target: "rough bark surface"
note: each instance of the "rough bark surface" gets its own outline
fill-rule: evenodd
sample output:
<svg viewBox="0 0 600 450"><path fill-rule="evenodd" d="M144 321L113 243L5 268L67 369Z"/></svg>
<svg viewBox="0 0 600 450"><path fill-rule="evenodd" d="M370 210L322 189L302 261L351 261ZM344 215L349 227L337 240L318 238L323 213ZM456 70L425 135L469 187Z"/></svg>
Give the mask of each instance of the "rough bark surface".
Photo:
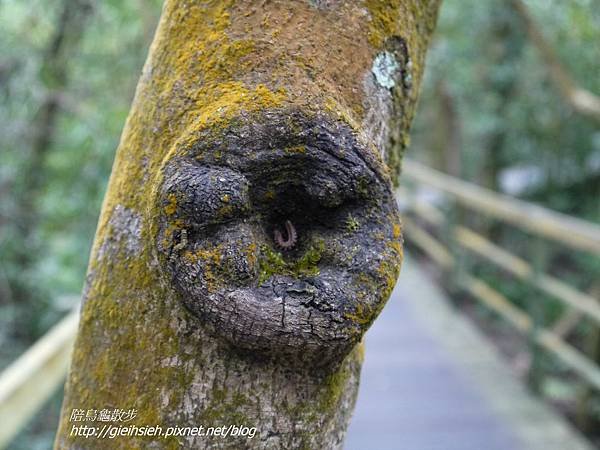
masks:
<svg viewBox="0 0 600 450"><path fill-rule="evenodd" d="M135 425L186 426L244 425L258 428L255 438L191 437L120 437L110 441L111 448L341 448L357 391L362 353L361 338L384 305L397 279L402 255L400 223L392 192L417 95L427 42L435 23L438 1L197 1L167 0L121 140L92 251L79 329L55 448L106 448L106 441L72 435L71 409L137 408Z"/></svg>

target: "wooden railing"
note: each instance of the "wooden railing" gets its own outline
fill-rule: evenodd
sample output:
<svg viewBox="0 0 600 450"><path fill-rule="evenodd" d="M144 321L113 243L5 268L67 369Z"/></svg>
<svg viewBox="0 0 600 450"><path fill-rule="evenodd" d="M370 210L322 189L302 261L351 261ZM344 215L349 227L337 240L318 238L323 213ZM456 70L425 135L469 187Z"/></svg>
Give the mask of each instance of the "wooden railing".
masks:
<svg viewBox="0 0 600 450"><path fill-rule="evenodd" d="M600 327L600 300L592 295L578 290L561 279L546 273L545 258L549 241L568 247L570 251L586 252L600 258L600 226L487 190L449 176L413 161L405 160L403 164L402 185L398 192L399 203L404 212L403 221L406 240L421 249L448 275L446 279L458 289L465 291L498 314L517 330L530 339L534 361L538 347L548 351L595 389L600 390L600 368L597 362L564 339L585 317ZM530 261L517 256L461 223L460 216L465 217L467 212L498 220L527 232L530 237ZM497 289L470 273L463 258L473 255L520 280L533 290L522 303L527 305L524 311ZM566 307L563 315L550 326L542 323L543 299L534 290L560 301ZM423 197L423 189L443 196L439 206ZM540 373L532 370L532 379L539 379Z"/></svg>
<svg viewBox="0 0 600 450"><path fill-rule="evenodd" d="M59 384L64 380L70 358L71 350L76 333L78 321L78 314L74 311L65 317L0 375L0 449L5 448L28 421L43 405L56 390Z"/></svg>
<svg viewBox="0 0 600 450"><path fill-rule="evenodd" d="M412 187L403 186L398 191L399 202L405 211L404 230L407 241L419 247L447 272L452 274L453 282L499 314L518 330L531 338L532 342L552 353L595 388L600 390L600 367L582 352L565 341L564 337L582 317L587 317L600 326L600 302L595 298L544 272L538 257L529 262L511 253L466 227L451 220L453 216L415 195L416 188L423 186L435 189L447 197L446 205L456 204L516 226L538 237L555 241L579 251L589 252L600 257L600 226L586 222L498 194L448 176L410 160L404 160L402 180ZM72 312L0 375L0 449L5 448L20 430L64 380L77 327L78 315ZM484 259L548 295L555 297L568 307L568 312L550 330L540 327L535 315L520 309L497 290L464 270L455 250L458 246ZM426 228L431 226L447 238L445 244ZM417 220L427 225L423 227Z"/></svg>

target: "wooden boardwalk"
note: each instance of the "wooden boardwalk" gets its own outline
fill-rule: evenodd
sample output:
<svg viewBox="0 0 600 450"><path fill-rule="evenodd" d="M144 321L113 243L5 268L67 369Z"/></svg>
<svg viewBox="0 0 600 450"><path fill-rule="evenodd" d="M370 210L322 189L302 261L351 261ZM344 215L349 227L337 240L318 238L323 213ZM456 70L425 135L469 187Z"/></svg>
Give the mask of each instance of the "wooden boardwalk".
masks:
<svg viewBox="0 0 600 450"><path fill-rule="evenodd" d="M444 295L422 271L411 258L407 256L398 284L387 306L366 337L366 354L357 406L348 432L345 450L586 450L592 448L567 422L540 401L532 397L501 360L491 343L451 306Z"/></svg>

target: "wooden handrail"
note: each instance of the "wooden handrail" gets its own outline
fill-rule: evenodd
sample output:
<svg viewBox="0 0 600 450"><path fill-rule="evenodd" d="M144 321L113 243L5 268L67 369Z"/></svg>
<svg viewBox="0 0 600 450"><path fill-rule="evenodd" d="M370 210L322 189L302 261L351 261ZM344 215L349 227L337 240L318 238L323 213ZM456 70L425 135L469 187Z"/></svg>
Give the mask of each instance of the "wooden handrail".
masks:
<svg viewBox="0 0 600 450"><path fill-rule="evenodd" d="M74 312L69 314L64 318L30 348L0 375L0 449L5 448L30 418L56 390L58 385L63 381L69 363L72 346L76 335L78 320L78 313Z"/></svg>
<svg viewBox="0 0 600 450"><path fill-rule="evenodd" d="M544 273L536 274L531 264L507 251L466 227L459 225L455 225L452 232L453 238L458 244L521 279L529 282L540 290L564 303L568 306L588 316L600 326L600 303L591 296L577 290L558 279ZM442 212L430 203L414 198L411 202L411 210L422 219L433 226L442 227L446 221ZM398 192L402 195L409 195L405 189L401 188Z"/></svg>
<svg viewBox="0 0 600 450"><path fill-rule="evenodd" d="M483 281L469 274L464 274L457 281L462 288L492 309L501 316L521 333L526 335L533 333L533 339L541 346L558 357L564 364L577 373L591 385L600 391L600 368L582 353L553 332L545 329L535 329L532 320L526 313L516 306L500 293ZM451 269L456 263L455 259L447 248L434 237L416 224L410 218L403 218L404 230L413 243L423 250L433 260L447 269Z"/></svg>
<svg viewBox="0 0 600 450"><path fill-rule="evenodd" d="M434 188L452 196L462 205L472 210L477 210L531 232L545 237L579 250L600 254L600 225L588 222L535 205L490 191L447 175L416 162L405 158L403 162L402 178L416 181Z"/></svg>
<svg viewBox="0 0 600 450"><path fill-rule="evenodd" d="M566 245L572 248L600 255L600 226L559 213L478 187L409 160L404 161L403 179L438 190L466 208L506 222L534 234ZM446 214L429 202L420 199L407 189L401 187L398 191L400 198L404 195L408 201L407 209L427 224L442 232L446 231L449 240L562 302L570 308L565 314L570 319L556 326L558 331L571 326L572 319L586 316L600 325L600 302L593 297L536 268L533 264L513 254L463 225L448 223L452 220ZM566 342L561 334L538 326L531 317L496 290L470 273L461 272L455 281L458 286L495 311L520 332L528 336L541 347L552 353L596 389L600 390L600 367L579 350ZM448 248L420 225L405 216L404 229L409 240L419 247L445 271L452 271L458 262L453 252L454 245Z"/></svg>
<svg viewBox="0 0 600 450"><path fill-rule="evenodd" d="M567 366L576 372L598 390L600 390L600 368L581 352L550 331L545 329L535 330L531 320L527 314L512 304L508 299L481 280L466 274L462 283L464 288L473 295L477 297L493 309L523 334L534 332L534 340L541 346L555 355Z"/></svg>

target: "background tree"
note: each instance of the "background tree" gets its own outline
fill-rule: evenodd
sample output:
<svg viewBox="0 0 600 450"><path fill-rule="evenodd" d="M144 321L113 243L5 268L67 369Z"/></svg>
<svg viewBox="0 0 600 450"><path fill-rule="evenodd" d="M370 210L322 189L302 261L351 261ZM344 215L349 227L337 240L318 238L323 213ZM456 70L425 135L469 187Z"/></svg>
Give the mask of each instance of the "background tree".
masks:
<svg viewBox="0 0 600 450"><path fill-rule="evenodd" d="M56 447L69 449L84 443L70 433L69 415L72 408L137 407L139 425L243 424L257 427L261 436L243 443L215 438L214 447L297 448L340 448L355 397L361 360L360 338L381 309L395 284L401 258L400 227L391 184L397 173L419 87L427 41L434 27L438 3L401 0L392 2L191 2L167 1L119 147L90 262L80 324ZM143 445L138 437L119 440L124 447ZM182 445L175 439L155 441L160 446ZM183 438L183 446L194 445L194 437ZM103 446L105 442L85 440L85 445Z"/></svg>
<svg viewBox="0 0 600 450"><path fill-rule="evenodd" d="M18 316L13 318L12 325L17 333L21 333L31 338L35 338L40 330L27 333L33 328L40 309L44 309L43 294L35 285L34 268L36 256L41 250L42 244L34 231L37 227L40 216L39 192L45 185L47 172L46 161L53 146L60 116L68 101L67 87L70 73L68 63L68 55L76 51L81 38L85 21L92 9L88 1L66 0L57 6L57 22L40 52L37 70L39 85L39 103L36 109L27 117L26 132L18 133L20 138L25 141L26 156L20 161L19 176L4 179L3 191L11 191L14 203L4 212L5 220L0 222L5 234L11 234L12 244L5 240L3 251L18 269L17 273L10 271L5 276L2 303L7 304L13 303L21 305ZM18 59L16 55L7 56L7 71L12 72L3 85L3 92L9 103L13 94L9 80L22 70L19 66L25 62ZM11 221L6 220L10 216Z"/></svg>
<svg viewBox="0 0 600 450"><path fill-rule="evenodd" d="M31 345L78 302L94 230L119 136L160 10L161 0L143 1L95 2L93 9L80 10L78 2L59 0L35 0L27 3L9 0L0 3L0 185L0 368L4 368ZM60 391L12 445L11 449L47 449L55 436L62 393ZM51 99L57 100L52 136L33 170L32 146L44 105ZM61 33L59 62L52 63L53 69L64 73L62 86L51 82L47 61L53 44ZM64 19L66 7L71 8L68 20ZM35 183L37 187L32 190L27 187Z"/></svg>

